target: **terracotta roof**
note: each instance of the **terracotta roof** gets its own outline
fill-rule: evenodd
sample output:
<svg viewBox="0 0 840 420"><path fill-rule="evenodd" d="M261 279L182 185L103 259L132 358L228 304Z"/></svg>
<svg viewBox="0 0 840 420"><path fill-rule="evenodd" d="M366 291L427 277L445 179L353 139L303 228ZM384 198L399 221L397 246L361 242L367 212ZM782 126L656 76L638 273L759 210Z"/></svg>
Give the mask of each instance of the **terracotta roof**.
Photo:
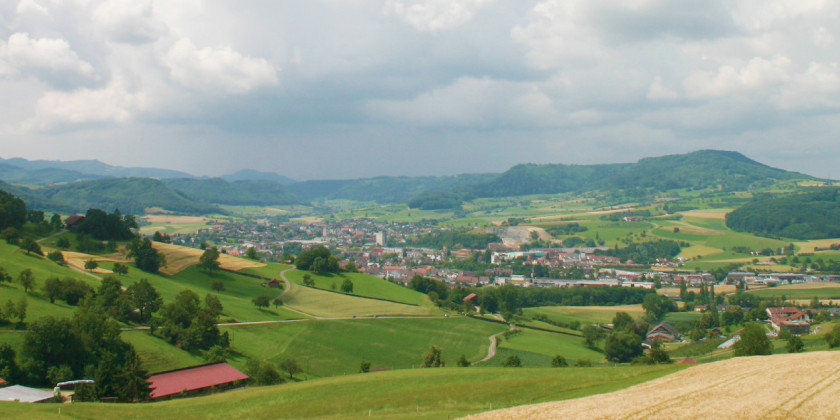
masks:
<svg viewBox="0 0 840 420"><path fill-rule="evenodd" d="M217 363L161 373L153 375L147 380L150 384L151 393L150 397L154 399L179 393L183 391L191 391L229 383L239 380L240 381L249 379L250 378L227 363Z"/></svg>
<svg viewBox="0 0 840 420"><path fill-rule="evenodd" d="M474 293L470 293L465 297L463 299L464 302L466 302L470 300L474 299L478 296Z"/></svg>

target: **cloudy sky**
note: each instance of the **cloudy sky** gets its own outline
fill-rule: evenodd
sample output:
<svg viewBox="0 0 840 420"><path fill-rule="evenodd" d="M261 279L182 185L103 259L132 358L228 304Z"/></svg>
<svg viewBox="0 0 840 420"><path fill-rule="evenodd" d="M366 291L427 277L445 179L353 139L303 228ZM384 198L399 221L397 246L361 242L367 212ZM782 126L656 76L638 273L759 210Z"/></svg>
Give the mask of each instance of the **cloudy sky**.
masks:
<svg viewBox="0 0 840 420"><path fill-rule="evenodd" d="M823 177L840 178L840 14L840 2L825 0L738 0L678 1L650 0L225 0L5 0L0 3L0 157L38 159L98 159L114 165L172 168L198 175L221 175L245 168L276 172L298 179L350 178L383 175L445 175L476 172L501 172L518 163L610 163L703 149L737 150L762 163Z"/></svg>

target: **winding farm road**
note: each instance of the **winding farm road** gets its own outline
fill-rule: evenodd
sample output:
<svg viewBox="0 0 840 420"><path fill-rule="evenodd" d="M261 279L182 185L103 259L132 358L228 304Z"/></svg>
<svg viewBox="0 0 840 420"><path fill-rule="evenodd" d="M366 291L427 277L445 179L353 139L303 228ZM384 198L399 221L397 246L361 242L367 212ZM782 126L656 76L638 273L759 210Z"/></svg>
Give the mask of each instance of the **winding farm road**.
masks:
<svg viewBox="0 0 840 420"><path fill-rule="evenodd" d="M496 338L500 335L504 334L506 331L489 336L490 343L487 356L476 363L482 363L490 360L495 357L498 339ZM509 324L509 331L515 328L513 324Z"/></svg>

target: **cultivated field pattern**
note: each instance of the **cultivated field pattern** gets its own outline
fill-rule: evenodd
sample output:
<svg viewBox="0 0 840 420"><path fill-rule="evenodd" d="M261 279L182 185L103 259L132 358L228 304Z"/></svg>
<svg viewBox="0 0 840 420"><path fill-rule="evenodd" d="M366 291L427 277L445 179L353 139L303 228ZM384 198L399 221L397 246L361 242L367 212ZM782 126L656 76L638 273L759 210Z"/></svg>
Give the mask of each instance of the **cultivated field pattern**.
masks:
<svg viewBox="0 0 840 420"><path fill-rule="evenodd" d="M840 358L839 352L815 352L809 353L734 358L729 360L698 366L620 391L578 399L524 406L484 413L471 417L475 419L507 419L511 418L550 419L584 418L589 419L685 419L716 418L739 419L801 419L840 418Z"/></svg>

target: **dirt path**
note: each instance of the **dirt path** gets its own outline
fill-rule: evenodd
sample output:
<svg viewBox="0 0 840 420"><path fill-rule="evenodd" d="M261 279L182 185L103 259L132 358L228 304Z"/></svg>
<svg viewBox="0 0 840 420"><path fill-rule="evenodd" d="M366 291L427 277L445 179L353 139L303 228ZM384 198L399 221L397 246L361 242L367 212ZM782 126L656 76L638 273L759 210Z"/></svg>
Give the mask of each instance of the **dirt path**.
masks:
<svg viewBox="0 0 840 420"><path fill-rule="evenodd" d="M490 343L487 356L476 363L482 363L490 360L495 357L498 339L496 338L500 335L504 334L506 332L500 332L489 337ZM514 325L510 324L509 327L509 331L515 329Z"/></svg>

